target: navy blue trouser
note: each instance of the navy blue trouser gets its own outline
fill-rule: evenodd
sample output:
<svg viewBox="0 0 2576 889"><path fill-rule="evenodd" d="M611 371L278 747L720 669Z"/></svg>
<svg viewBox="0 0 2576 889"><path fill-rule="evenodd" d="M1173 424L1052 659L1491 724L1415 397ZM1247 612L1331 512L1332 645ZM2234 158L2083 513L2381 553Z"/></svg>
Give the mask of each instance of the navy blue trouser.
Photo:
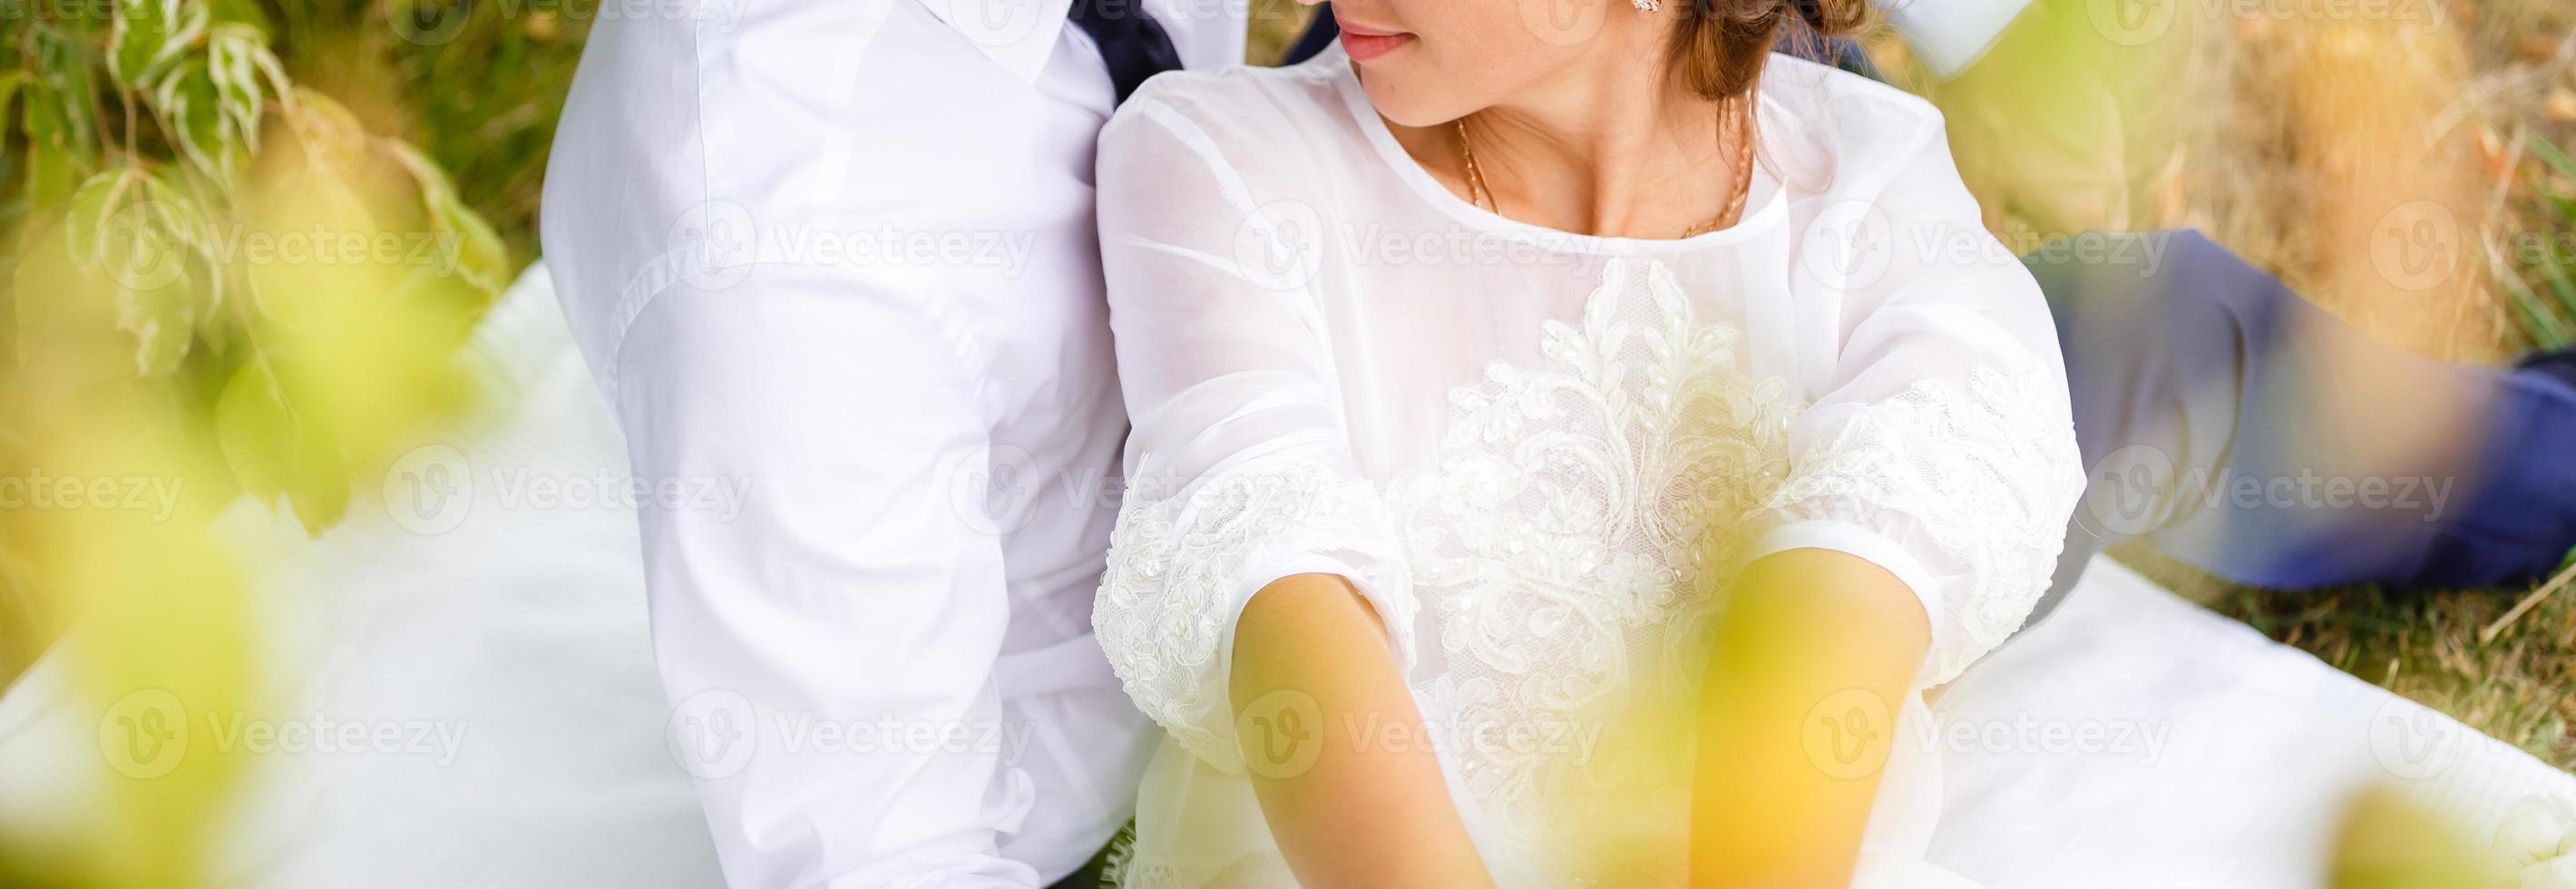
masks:
<svg viewBox="0 0 2576 889"><path fill-rule="evenodd" d="M2289 589L2356 583L2419 587L2477 587L2527 581L2553 570L2576 542L2576 386L2541 371L2515 371L2427 359L2375 342L2195 231L2081 236L2085 250L2044 247L2025 259L2048 298L2066 358L2078 439L2091 475L2087 498L2073 518L2051 605L2093 553L2123 538L2143 536L2163 551L2237 583ZM2394 466L2368 456L2374 440L2450 417L2450 450ZM2426 404L2442 405L2441 419L2423 416Z"/></svg>
<svg viewBox="0 0 2576 889"><path fill-rule="evenodd" d="M2552 570L2576 542L2576 387L2557 377L2430 360L2377 344L2195 231L2083 236L2041 248L2026 260L2048 299L2064 348L2079 443L2092 480L2072 521L2054 587L2033 620L2054 607L2094 553L2125 538L2146 538L2163 551L2237 583L2279 589L2368 582L2411 587L2481 587L2528 581ZM2374 465L2349 443L2426 423L2402 401L2375 399L2374 380L2439 392L2474 421L2451 432L2461 447L2450 458L2403 466ZM1781 50L1876 77L1856 43L1799 36L1784 41ZM1320 52L1335 36L1328 4L1287 57L1292 64Z"/></svg>

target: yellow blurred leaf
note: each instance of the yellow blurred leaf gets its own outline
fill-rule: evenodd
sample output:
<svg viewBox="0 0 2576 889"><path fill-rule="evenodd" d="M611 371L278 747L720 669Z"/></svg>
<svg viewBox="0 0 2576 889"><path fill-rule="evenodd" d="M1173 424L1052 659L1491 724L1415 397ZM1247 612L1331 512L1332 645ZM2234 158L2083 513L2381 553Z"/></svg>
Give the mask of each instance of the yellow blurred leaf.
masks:
<svg viewBox="0 0 2576 889"><path fill-rule="evenodd" d="M221 452L242 490L273 506L283 495L309 534L316 534L342 516L348 501L348 465L336 446L301 418L287 390L261 359L244 362L223 390L216 407L215 426Z"/></svg>
<svg viewBox="0 0 2576 889"><path fill-rule="evenodd" d="M2328 885L2334 889L2488 889L2479 855L2454 828L2393 791L2375 790L2359 796L2347 811L2336 842Z"/></svg>

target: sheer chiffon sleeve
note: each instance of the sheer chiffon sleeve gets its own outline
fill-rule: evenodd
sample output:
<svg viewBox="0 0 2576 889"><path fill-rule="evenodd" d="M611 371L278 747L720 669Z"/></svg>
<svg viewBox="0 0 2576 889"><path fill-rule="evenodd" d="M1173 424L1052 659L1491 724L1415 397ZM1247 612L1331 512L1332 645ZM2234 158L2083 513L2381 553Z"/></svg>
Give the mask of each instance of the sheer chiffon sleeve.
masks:
<svg viewBox="0 0 2576 889"><path fill-rule="evenodd" d="M1925 685L1947 682L2018 629L2050 582L2067 520L2084 488L2063 364L2046 304L2030 274L1981 227L1976 204L1958 178L1936 124L1887 180L1870 198L1832 203L1807 228L1803 251L1836 261L1806 264L1843 294L1839 348L1828 386L1790 429L1791 477L1763 503L1769 527L1754 556L1796 548L1828 548L1863 558L1891 572L1919 596L1934 633L1918 682Z"/></svg>
<svg viewBox="0 0 2576 889"><path fill-rule="evenodd" d="M1098 185L1103 260L1121 380L1133 426L1125 456L1127 486L1094 615L1095 631L1129 695L1188 750L1229 774L1241 770L1227 698L1227 673L1237 617L1250 597L1275 579L1302 573L1338 574L1353 584L1383 619L1399 664L1411 665L1413 596L1388 509L1354 464L1326 322L1303 276L1300 221L1313 219L1293 204L1262 205L1194 117L1163 101L1151 83L1127 102L1101 135Z"/></svg>

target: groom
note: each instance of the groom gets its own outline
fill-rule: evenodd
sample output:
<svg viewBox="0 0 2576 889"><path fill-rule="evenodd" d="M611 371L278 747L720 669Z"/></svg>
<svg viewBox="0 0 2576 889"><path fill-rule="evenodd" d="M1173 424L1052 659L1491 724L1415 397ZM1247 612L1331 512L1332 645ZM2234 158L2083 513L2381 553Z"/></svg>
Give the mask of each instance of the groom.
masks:
<svg viewBox="0 0 2576 889"><path fill-rule="evenodd" d="M1084 867L1127 819L1155 728L1129 704L1090 633L1091 606L1116 509L1118 456L1127 426L1113 367L1092 205L1093 140L1118 99L1152 70L1232 64L1244 56L1245 21L1183 2L1070 24L1067 6L1012 0L702 0L736 6L679 19L602 18L589 40L559 128L546 186L543 240L573 332L624 430L634 471L649 478L745 477L755 493L739 516L655 509L640 515L653 642L680 758L694 775L727 880L738 887L1042 886Z"/></svg>
<svg viewBox="0 0 2576 889"><path fill-rule="evenodd" d="M592 34L560 126L547 179L542 239L574 334L621 424L639 477L748 477L753 495L738 516L650 506L640 513L656 659L671 702L674 750L696 781L728 881L741 886L1042 886L1076 875L1126 820L1155 728L1129 706L1090 634L1089 615L1120 487L1113 475L1126 425L1111 362L1090 189L1094 135L1120 99L1154 71L1229 65L1244 55L1245 24L1238 4L1182 0L700 0L693 14L602 19ZM2085 280L2083 267L2039 270L2060 310L2087 461L2165 454L2164 472L2235 466L2281 434L2305 378L2264 347L2311 308L2207 245L2157 279ZM2488 476L2472 502L2441 516L2356 515L2262 504L2183 508L2161 499L2079 528L2070 549L2089 553L2102 538L2212 522L2325 532L2397 530L2367 557L2325 549L2297 553L2319 576L2476 583L2538 571L2569 543L2566 477L2535 456L2567 461L2576 394L2539 373L2510 374L2406 364L2492 409ZM2010 13L1931 17L1920 0L1905 7L1926 47L1971 57ZM2183 350L2251 344L2216 361ZM2242 553L2244 565L2291 564L2266 551ZM2301 535L2272 549L2335 540Z"/></svg>

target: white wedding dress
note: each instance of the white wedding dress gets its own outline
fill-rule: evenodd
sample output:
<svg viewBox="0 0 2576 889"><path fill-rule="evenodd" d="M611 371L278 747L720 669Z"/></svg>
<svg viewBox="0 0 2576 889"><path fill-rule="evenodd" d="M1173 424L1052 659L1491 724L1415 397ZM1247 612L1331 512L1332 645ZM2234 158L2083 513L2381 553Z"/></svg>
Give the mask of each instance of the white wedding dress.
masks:
<svg viewBox="0 0 2576 889"><path fill-rule="evenodd" d="M1126 495L1093 623L1130 696L1171 734L1148 771L1120 877L1132 886L1293 886L1250 790L1228 706L1226 664L1237 613L1270 580L1309 571L1347 576L1380 613L1478 849L1503 885L1680 883L1688 816L1674 744L1637 740L1620 719L1685 701L1726 583L1750 560L1795 547L1843 551L1885 568L1919 595L1934 633L1897 731L1925 724L1920 690L1948 681L2019 628L2053 572L2066 519L2083 487L2056 338L2036 283L1987 233L1950 160L1939 116L1927 103L1861 78L1775 55L1762 80L1758 121L1764 165L1739 225L1680 241L1579 236L1521 224L1461 201L1413 162L1371 109L1345 59L1334 53L1295 68L1164 74L1126 102L1101 136L1099 203L1113 329L1131 418ZM1936 755L1897 744L1865 843L1864 879L1920 886L1941 799ZM1372 728L1331 723L1261 742Z"/></svg>
<svg viewBox="0 0 2576 889"><path fill-rule="evenodd" d="M368 720L429 718L468 731L452 762L432 755L259 757L210 839L214 885L698 889L724 885L682 755L664 733L677 726L649 659L636 514L619 504L567 510L480 497L461 526L435 537L412 532L379 505L355 504L343 525L313 540L292 517L245 498L224 523L264 619L258 653L275 714ZM2367 788L2394 788L2449 823L2471 844L2534 858L2514 811L2558 807L2562 880L2525 886L2576 889L2576 777L2165 591L2108 559L2097 559L2062 608L1944 687L1931 703L1941 801L1929 861L1992 889L2259 889L2325 885L2347 801ZM539 264L508 292L467 346L500 394L448 437L484 478L625 474L624 449ZM0 833L34 848L77 844L120 776L100 754L100 708L69 650L56 650L0 694ZM2025 728L2111 729L2095 747L2053 745Z"/></svg>

